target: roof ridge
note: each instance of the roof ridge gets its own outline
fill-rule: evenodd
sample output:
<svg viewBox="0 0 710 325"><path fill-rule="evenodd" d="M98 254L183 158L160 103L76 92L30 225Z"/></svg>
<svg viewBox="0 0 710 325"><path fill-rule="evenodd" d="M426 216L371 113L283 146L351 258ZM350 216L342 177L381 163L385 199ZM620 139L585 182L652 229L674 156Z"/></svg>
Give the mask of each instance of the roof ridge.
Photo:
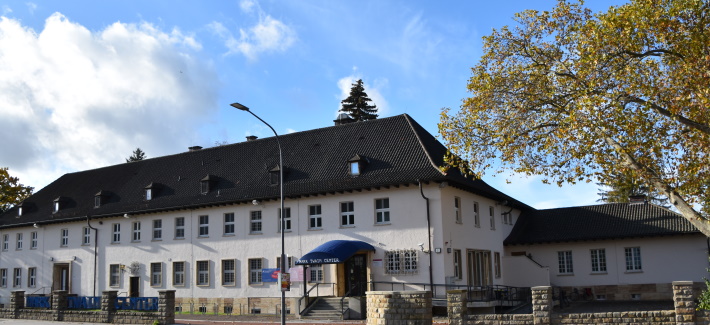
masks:
<svg viewBox="0 0 710 325"><path fill-rule="evenodd" d="M428 148L424 144L420 136L415 127L411 118L408 114L404 113L406 114L402 114L410 127L412 130L418 142L422 148L426 156L430 163L437 171L439 173L445 176L447 175L435 164L435 163L429 152Z"/></svg>

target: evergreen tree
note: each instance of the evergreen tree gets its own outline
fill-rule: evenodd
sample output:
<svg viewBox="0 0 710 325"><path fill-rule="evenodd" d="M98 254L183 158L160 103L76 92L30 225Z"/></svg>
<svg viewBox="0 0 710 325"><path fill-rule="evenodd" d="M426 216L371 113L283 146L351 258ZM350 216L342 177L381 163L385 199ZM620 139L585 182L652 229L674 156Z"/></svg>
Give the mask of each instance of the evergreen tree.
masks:
<svg viewBox="0 0 710 325"><path fill-rule="evenodd" d="M378 117L376 104L370 105L371 100L365 92L362 79L360 79L355 83L352 86L349 97L341 101L342 106L341 111L346 113L356 121L363 121L375 119Z"/></svg>
<svg viewBox="0 0 710 325"><path fill-rule="evenodd" d="M137 148L137 149L133 151L133 155L126 159L126 162L131 162L144 160L145 158L145 152L143 151L139 148Z"/></svg>

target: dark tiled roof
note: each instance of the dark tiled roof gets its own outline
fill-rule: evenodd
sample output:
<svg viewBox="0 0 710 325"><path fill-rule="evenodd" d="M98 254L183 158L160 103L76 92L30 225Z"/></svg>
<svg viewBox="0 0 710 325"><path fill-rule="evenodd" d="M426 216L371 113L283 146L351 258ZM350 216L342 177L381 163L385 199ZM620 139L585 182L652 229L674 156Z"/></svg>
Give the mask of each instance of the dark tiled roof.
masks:
<svg viewBox="0 0 710 325"><path fill-rule="evenodd" d="M522 214L504 244L509 245L608 239L674 235L696 233L701 233L679 214L653 204L643 204L614 203L599 205L527 211Z"/></svg>
<svg viewBox="0 0 710 325"><path fill-rule="evenodd" d="M17 219L17 207L0 216L0 228L38 222L56 222L82 219L89 215L94 217L115 216L130 213L161 211L245 202L255 199L278 199L279 187L270 183L270 171L279 165L276 137L261 139L204 149L90 170L66 174L25 200L23 216ZM444 146L406 114L387 118L346 124L279 136L283 150L285 170L284 193L289 197L353 190L383 186L415 183L419 180L426 182L444 182L498 200L508 200L511 205L525 210L530 207L505 195L479 180L467 180L455 171L445 175L436 167L443 164ZM359 176L353 178L349 173L348 160L357 155L366 160L366 165ZM52 200L62 196L62 210L52 214ZM200 181L208 177L210 182L210 193L201 194ZM144 191L150 184L156 193L151 201L144 200ZM103 205L94 209L94 197L100 191Z"/></svg>

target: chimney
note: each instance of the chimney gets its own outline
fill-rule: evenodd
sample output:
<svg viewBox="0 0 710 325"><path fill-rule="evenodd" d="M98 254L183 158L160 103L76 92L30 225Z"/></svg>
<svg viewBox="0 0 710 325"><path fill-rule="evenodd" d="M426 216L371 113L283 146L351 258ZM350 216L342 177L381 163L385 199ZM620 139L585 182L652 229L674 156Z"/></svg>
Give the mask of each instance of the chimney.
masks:
<svg viewBox="0 0 710 325"><path fill-rule="evenodd" d="M647 199L646 195L633 195L629 196L629 205L640 205L645 204L647 203Z"/></svg>
<svg viewBox="0 0 710 325"><path fill-rule="evenodd" d="M259 137L252 135L250 136L246 136L247 141L253 141L257 139Z"/></svg>
<svg viewBox="0 0 710 325"><path fill-rule="evenodd" d="M202 147L200 146L190 146L192 147L188 147L189 152L197 151L202 149Z"/></svg>
<svg viewBox="0 0 710 325"><path fill-rule="evenodd" d="M340 113L336 119L334 120L335 124L336 125L340 125L355 122L355 120L345 113Z"/></svg>

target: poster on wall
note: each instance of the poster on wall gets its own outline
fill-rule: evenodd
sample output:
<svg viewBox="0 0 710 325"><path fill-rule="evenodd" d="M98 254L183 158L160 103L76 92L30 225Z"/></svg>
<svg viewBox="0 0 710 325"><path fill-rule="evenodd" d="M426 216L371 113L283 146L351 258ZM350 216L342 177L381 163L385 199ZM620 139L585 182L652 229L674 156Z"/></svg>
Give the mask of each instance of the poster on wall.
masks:
<svg viewBox="0 0 710 325"><path fill-rule="evenodd" d="M271 268L267 269L262 269L262 282L277 282L278 280L278 275L281 271L277 268Z"/></svg>
<svg viewBox="0 0 710 325"><path fill-rule="evenodd" d="M288 270L288 271L291 275L291 282L302 282L304 278L303 268L301 267L293 267Z"/></svg>

